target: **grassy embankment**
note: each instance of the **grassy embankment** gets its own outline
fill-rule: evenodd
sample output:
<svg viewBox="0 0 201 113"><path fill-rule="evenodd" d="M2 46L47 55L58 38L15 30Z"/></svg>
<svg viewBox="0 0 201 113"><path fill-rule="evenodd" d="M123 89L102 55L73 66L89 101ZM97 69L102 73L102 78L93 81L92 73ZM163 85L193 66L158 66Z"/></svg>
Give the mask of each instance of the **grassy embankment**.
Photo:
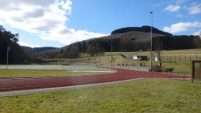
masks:
<svg viewBox="0 0 201 113"><path fill-rule="evenodd" d="M57 113L62 112L69 113L99 113L124 112L128 113L135 112L137 113L144 112L174 113L178 112L185 113L190 113L201 112L200 106L201 102L201 84L197 82L198 83L192 83L189 81L180 81L165 79L146 79L138 81L118 84L103 86L96 87L92 88L78 89L56 92L41 93L25 95L8 97L0 98L0 113L12 113L16 112L25 113L29 112L36 113Z"/></svg>

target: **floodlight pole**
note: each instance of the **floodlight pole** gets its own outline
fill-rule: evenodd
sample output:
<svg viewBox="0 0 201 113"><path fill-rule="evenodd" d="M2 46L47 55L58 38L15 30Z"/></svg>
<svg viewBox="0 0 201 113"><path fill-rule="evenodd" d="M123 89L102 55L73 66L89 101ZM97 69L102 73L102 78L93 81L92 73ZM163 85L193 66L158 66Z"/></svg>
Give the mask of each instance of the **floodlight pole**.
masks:
<svg viewBox="0 0 201 113"><path fill-rule="evenodd" d="M153 38L152 34L153 20L153 12L152 11L150 12L151 16L151 30L150 43L150 70L152 70L152 38Z"/></svg>
<svg viewBox="0 0 201 113"><path fill-rule="evenodd" d="M9 51L11 48L9 45L7 48L7 64L6 69L8 69L8 59Z"/></svg>

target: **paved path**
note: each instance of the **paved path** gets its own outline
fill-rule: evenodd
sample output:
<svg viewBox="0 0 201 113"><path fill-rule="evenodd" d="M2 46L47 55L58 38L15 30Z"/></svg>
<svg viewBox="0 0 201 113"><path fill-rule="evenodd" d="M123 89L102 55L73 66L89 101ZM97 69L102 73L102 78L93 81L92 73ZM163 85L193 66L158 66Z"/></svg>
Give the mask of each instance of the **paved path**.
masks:
<svg viewBox="0 0 201 113"><path fill-rule="evenodd" d="M99 75L80 76L76 76L58 77L52 77L32 78L20 78L4 79L0 79L0 92L14 91L25 90L37 89L50 88L60 87L73 86L79 85L94 84L99 83L112 82L126 80L134 79L139 78L169 78L170 76L170 75L169 75L165 73L147 72L143 71L131 70L122 69L114 68L112 69L116 70L116 73L103 74ZM183 76L174 74L171 74L171 77L172 78L183 78ZM188 78L190 78L190 76L185 77Z"/></svg>

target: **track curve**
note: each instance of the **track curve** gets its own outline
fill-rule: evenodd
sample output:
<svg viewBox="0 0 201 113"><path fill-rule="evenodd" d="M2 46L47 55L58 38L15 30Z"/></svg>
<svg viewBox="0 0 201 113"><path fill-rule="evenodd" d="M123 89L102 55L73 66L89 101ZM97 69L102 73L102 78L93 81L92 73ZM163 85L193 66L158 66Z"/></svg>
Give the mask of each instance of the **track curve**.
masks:
<svg viewBox="0 0 201 113"><path fill-rule="evenodd" d="M72 86L90 84L94 84L99 83L110 82L126 80L140 78L169 78L170 76L170 75L165 73L147 72L143 71L131 70L115 68L109 68L117 71L116 72L116 73L102 74L96 75L80 76L76 76L56 77L50 77L30 78L18 78L4 79L0 79L0 92L12 91L23 90L37 89L50 88L57 87ZM171 78L183 78L183 76L174 74L171 74ZM188 78L192 78L189 76L185 77Z"/></svg>

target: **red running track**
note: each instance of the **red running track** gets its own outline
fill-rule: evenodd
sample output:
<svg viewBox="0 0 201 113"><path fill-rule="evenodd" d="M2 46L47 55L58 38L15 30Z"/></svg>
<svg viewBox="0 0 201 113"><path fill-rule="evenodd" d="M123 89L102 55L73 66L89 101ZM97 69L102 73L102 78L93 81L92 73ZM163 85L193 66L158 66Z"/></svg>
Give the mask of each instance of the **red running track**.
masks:
<svg viewBox="0 0 201 113"><path fill-rule="evenodd" d="M169 78L170 76L170 75L169 75L165 73L147 72L142 71L130 70L114 68L111 68L117 71L116 73L102 74L98 75L80 76L75 76L57 77L51 77L33 78L18 78L4 79L0 79L0 92L12 91L21 90L37 89L48 88L57 87L72 86L79 85L92 84L99 83L110 82L126 80L140 78ZM171 76L171 78L183 78L183 76L174 74L175 75L171 74ZM188 78L190 78L190 76L185 77Z"/></svg>

